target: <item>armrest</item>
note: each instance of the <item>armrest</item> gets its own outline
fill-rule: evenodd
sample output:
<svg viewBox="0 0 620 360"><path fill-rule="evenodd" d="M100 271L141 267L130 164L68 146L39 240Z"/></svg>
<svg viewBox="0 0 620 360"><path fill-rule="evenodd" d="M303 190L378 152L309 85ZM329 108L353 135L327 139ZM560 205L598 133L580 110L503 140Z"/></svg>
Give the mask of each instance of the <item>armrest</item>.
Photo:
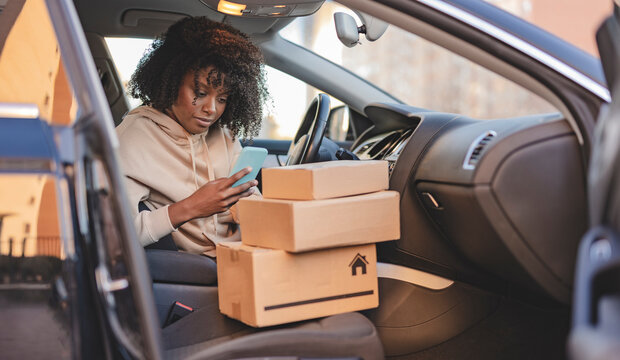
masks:
<svg viewBox="0 0 620 360"><path fill-rule="evenodd" d="M217 267L215 261L205 256L198 255L175 251L151 249L145 251L148 265L153 282L166 283L174 283L190 285L215 285L217 282Z"/></svg>

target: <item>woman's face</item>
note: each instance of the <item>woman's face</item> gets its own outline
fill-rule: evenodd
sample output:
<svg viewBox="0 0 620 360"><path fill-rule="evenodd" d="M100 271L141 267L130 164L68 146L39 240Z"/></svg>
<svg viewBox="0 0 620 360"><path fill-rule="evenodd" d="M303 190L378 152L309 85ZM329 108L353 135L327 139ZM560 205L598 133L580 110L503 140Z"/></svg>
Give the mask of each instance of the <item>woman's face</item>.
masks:
<svg viewBox="0 0 620 360"><path fill-rule="evenodd" d="M207 78L210 72L213 68L209 67L204 69L198 70L198 92L195 91L194 76L194 71L190 71L183 77L176 100L166 112L170 116L182 126L187 131L192 134L197 134L205 131L220 118L225 110L228 96L227 90L222 86L215 88L207 84Z"/></svg>

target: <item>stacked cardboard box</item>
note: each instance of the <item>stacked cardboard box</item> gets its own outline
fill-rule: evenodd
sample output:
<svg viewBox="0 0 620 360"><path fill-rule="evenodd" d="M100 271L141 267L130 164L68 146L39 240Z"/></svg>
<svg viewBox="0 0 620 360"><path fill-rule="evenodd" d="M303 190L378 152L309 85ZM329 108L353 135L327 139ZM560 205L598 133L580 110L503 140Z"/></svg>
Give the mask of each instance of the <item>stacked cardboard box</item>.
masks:
<svg viewBox="0 0 620 360"><path fill-rule="evenodd" d="M219 302L220 312L254 326L267 326L371 308L378 306L375 243L400 238L399 193L394 191L385 191L389 185L387 161L339 161L263 169L263 199L243 199L237 204L242 234L242 243L222 243L217 246Z"/></svg>

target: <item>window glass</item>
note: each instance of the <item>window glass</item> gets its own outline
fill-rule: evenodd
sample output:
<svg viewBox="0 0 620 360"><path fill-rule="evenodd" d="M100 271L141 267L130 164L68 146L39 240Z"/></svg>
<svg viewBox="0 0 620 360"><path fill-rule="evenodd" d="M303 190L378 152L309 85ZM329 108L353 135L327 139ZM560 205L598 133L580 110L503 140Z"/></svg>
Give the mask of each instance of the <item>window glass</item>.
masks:
<svg viewBox="0 0 620 360"><path fill-rule="evenodd" d="M289 140L293 138L305 112L314 96L318 94L318 90L302 81L271 67L266 66L267 83L271 98L265 106L263 117L263 123L259 134L256 138L282 140ZM116 67L131 107L136 107L140 105L140 100L131 97L127 90L127 85L141 58L148 49L153 40L147 39L125 38L105 38L107 45ZM332 98L332 107L342 104L337 100Z"/></svg>
<svg viewBox="0 0 620 360"><path fill-rule="evenodd" d="M301 121L311 101L320 91L302 81L271 67L266 66L267 78L267 82L270 94L270 100L266 107L261 131L258 137L268 139L289 140L293 139Z"/></svg>
<svg viewBox="0 0 620 360"><path fill-rule="evenodd" d="M140 100L130 96L127 90L127 85L141 58L148 49L153 41L152 39L128 38L115 38L107 37L105 40L114 63L122 83L123 87L131 108L135 108L141 104Z"/></svg>
<svg viewBox="0 0 620 360"><path fill-rule="evenodd" d="M338 11L348 13L357 18L353 12L333 2L327 2L315 15L293 22L281 31L283 37L302 46L309 48L329 60L342 66L393 95L405 103L415 106L443 112L457 113L476 118L485 119L520 116L555 111L552 106L537 96L506 79L471 62L400 28L390 25L384 35L373 43L368 41L360 34L360 44L352 48L345 47L337 38L332 14Z"/></svg>
<svg viewBox="0 0 620 360"><path fill-rule="evenodd" d="M584 1L572 0L559 3L553 0L485 0L493 5L534 24L597 57L598 52L594 35L604 19L613 12L613 1Z"/></svg>
<svg viewBox="0 0 620 360"><path fill-rule="evenodd" d="M2 173L0 177L0 301L2 307L0 322L8 324L0 334L3 340L2 351L3 356L19 358L40 358L71 359L71 337L70 309L59 306L49 300L58 297L59 288L65 291L62 269L67 250L64 245L69 241L61 229L61 217L59 211L60 182L51 176L36 174L12 174ZM32 344L45 344L43 348ZM45 331L32 331L39 328ZM44 347L45 355L41 352Z"/></svg>
<svg viewBox="0 0 620 360"><path fill-rule="evenodd" d="M36 267L30 272L20 274L16 272L8 276L5 281L41 282L57 275L61 261L65 256L61 240L60 219L58 211L57 188L54 178L44 175L36 175L26 174L20 175L0 175L0 255L28 262L25 258L43 258L49 263L49 267L45 266ZM47 271L53 268L58 271ZM17 278L25 275L21 280Z"/></svg>
<svg viewBox="0 0 620 360"><path fill-rule="evenodd" d="M0 23L5 24L12 24L5 33L0 34L0 92L0 103L34 104L38 107L39 117L52 124L65 125L73 123L76 118L77 104L68 80L63 62L61 58L58 44L44 1L9 1L5 8L11 11L2 11Z"/></svg>

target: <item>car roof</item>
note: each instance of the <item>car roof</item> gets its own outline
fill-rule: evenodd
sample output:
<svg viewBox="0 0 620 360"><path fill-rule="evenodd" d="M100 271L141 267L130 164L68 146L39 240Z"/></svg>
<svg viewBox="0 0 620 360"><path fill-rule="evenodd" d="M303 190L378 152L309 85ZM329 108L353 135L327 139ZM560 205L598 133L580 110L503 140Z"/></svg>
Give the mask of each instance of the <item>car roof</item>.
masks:
<svg viewBox="0 0 620 360"><path fill-rule="evenodd" d="M152 38L164 32L170 24L186 16L204 16L215 21L226 22L247 34L256 36L274 33L292 21L296 17L242 17L222 14L208 6L202 1L150 0L73 0L85 31L97 33L106 36L124 36ZM317 10L324 0L295 0L294 3L315 3ZM248 1L258 3L269 3L269 0L255 1ZM279 3L290 3L290 0L280 0Z"/></svg>

